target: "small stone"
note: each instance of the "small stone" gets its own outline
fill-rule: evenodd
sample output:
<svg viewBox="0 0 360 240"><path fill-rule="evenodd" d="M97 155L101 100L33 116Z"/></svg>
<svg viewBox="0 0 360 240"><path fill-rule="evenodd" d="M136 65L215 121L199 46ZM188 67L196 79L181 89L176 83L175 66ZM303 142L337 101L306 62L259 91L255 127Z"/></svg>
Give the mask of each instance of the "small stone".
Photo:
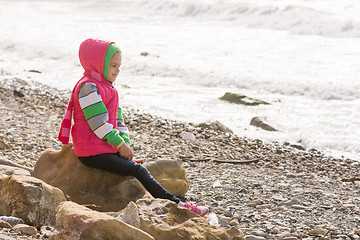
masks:
<svg viewBox="0 0 360 240"><path fill-rule="evenodd" d="M37 233L37 229L35 227L24 224L18 224L13 227L13 230L19 233L30 235L36 235Z"/></svg>
<svg viewBox="0 0 360 240"><path fill-rule="evenodd" d="M229 219L225 217L219 217L220 225L222 227L230 227L229 223Z"/></svg>
<svg viewBox="0 0 360 240"><path fill-rule="evenodd" d="M0 149L10 149L10 146L6 143L4 141L0 140Z"/></svg>
<svg viewBox="0 0 360 240"><path fill-rule="evenodd" d="M299 205L293 205L290 207L298 210L311 210L311 208L305 206Z"/></svg>
<svg viewBox="0 0 360 240"><path fill-rule="evenodd" d="M48 237L52 234L51 233L55 231L55 229L53 227L49 226L43 226L40 228L40 232L42 236L43 234L43 237Z"/></svg>
<svg viewBox="0 0 360 240"><path fill-rule="evenodd" d="M333 207L330 205L321 205L318 207L325 209L330 209Z"/></svg>
<svg viewBox="0 0 360 240"><path fill-rule="evenodd" d="M41 73L41 71L33 69L29 69L31 70L28 70L28 72L35 73Z"/></svg>
<svg viewBox="0 0 360 240"><path fill-rule="evenodd" d="M292 200L283 201L279 203L279 206L286 205L284 206L289 206L294 205L299 203L299 200L297 199L290 199Z"/></svg>
<svg viewBox="0 0 360 240"><path fill-rule="evenodd" d="M189 132L185 132L183 136L183 137L184 140L188 140L192 142L196 141L195 140L195 135L193 133Z"/></svg>
<svg viewBox="0 0 360 240"><path fill-rule="evenodd" d="M209 222L211 226L219 226L219 220L215 213L213 212L212 212L207 215L207 219Z"/></svg>
<svg viewBox="0 0 360 240"><path fill-rule="evenodd" d="M25 96L22 92L15 89L13 91L14 96L19 97L24 97Z"/></svg>
<svg viewBox="0 0 360 240"><path fill-rule="evenodd" d="M261 200L259 199L255 199L257 200L253 200L248 203L248 206L255 206L260 204L261 202Z"/></svg>
<svg viewBox="0 0 360 240"><path fill-rule="evenodd" d="M229 222L230 227L231 226L238 226L239 225L239 221L235 219Z"/></svg>
<svg viewBox="0 0 360 240"><path fill-rule="evenodd" d="M284 232L278 235L279 238L281 239L286 237L290 237L291 236L290 232L286 231L287 232Z"/></svg>
<svg viewBox="0 0 360 240"><path fill-rule="evenodd" d="M283 240L297 240L297 237L289 236L290 237L285 237L281 239Z"/></svg>
<svg viewBox="0 0 360 240"><path fill-rule="evenodd" d="M248 235L244 237L246 240L265 240L265 238L260 236L250 235Z"/></svg>
<svg viewBox="0 0 360 240"><path fill-rule="evenodd" d="M305 147L299 144L291 144L290 146L299 150L301 150L305 151L307 149Z"/></svg>
<svg viewBox="0 0 360 240"><path fill-rule="evenodd" d="M24 224L24 223L23 219L11 216L0 216L0 220L4 221L8 223L12 226L14 226L18 224Z"/></svg>
<svg viewBox="0 0 360 240"><path fill-rule="evenodd" d="M279 201L285 201L289 199L283 197L280 195L275 195L274 194L273 199Z"/></svg>
<svg viewBox="0 0 360 240"><path fill-rule="evenodd" d="M230 209L226 210L224 213L225 216L228 217L233 217L235 209L236 208L230 207ZM231 221L230 218L229 221Z"/></svg>
<svg viewBox="0 0 360 240"><path fill-rule="evenodd" d="M263 204L261 205L257 205L256 208L258 209L262 209L271 208L271 204Z"/></svg>
<svg viewBox="0 0 360 240"><path fill-rule="evenodd" d="M1 220L0 221L0 228L12 228L12 227L8 222Z"/></svg>
<svg viewBox="0 0 360 240"><path fill-rule="evenodd" d="M298 177L294 174L290 173L285 176L288 178L296 178Z"/></svg>
<svg viewBox="0 0 360 240"><path fill-rule="evenodd" d="M275 234L279 234L280 233L280 229L276 227L275 226L272 230L271 228L271 233Z"/></svg>
<svg viewBox="0 0 360 240"><path fill-rule="evenodd" d="M265 233L261 231L252 231L251 234L257 236L264 237L265 238L266 237L266 233Z"/></svg>
<svg viewBox="0 0 360 240"><path fill-rule="evenodd" d="M310 229L308 233L311 235L320 235L325 236L326 235L326 231L321 229L312 229L311 231Z"/></svg>
<svg viewBox="0 0 360 240"><path fill-rule="evenodd" d="M215 188L221 188L222 185L221 184L220 180L216 180L213 184L212 187Z"/></svg>

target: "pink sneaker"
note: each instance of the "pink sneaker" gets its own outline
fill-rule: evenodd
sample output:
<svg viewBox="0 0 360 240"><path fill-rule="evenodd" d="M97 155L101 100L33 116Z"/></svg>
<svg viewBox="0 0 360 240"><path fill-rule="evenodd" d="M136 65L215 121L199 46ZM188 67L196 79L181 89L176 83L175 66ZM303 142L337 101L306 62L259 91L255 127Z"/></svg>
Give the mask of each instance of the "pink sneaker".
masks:
<svg viewBox="0 0 360 240"><path fill-rule="evenodd" d="M204 217L209 211L209 209L207 207L195 205L196 204L192 204L188 202L180 202L177 204L181 207L182 207L186 208L195 213L201 216L202 217Z"/></svg>

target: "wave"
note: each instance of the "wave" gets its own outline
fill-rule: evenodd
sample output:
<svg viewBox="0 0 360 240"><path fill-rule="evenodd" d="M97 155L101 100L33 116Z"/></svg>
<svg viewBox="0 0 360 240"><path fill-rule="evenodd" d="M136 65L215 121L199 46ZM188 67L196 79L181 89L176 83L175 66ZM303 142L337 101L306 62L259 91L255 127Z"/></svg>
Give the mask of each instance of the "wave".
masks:
<svg viewBox="0 0 360 240"><path fill-rule="evenodd" d="M200 69L186 69L179 67L167 67L160 65L152 64L151 66L144 63L140 64L139 62L133 63L128 63L127 70L134 75L144 75L156 77L160 79L166 79L167 83L171 78L180 79L187 85L196 87L197 86L233 89L242 89L248 91L252 91L271 94L289 96L302 96L313 99L324 100L354 101L360 99L360 92L357 90L360 89L360 82L355 79L347 80L346 83L342 81L332 83L331 81L307 81L300 79L267 79L251 76L232 74L230 75L226 74L200 71Z"/></svg>
<svg viewBox="0 0 360 240"><path fill-rule="evenodd" d="M207 20L218 20L231 21L238 26L243 26L249 28L257 28L279 30L285 30L293 34L310 35L319 35L329 37L360 38L360 21L357 17L354 10L354 14L348 14L347 9L356 8L360 11L360 6L350 2L350 5L345 5L345 3L341 3L329 1L325 3L320 7L302 3L301 1L295 1L291 3L294 5L283 4L279 4L278 1L268 1L264 4L257 4L246 2L218 0L200 1L158 0L142 1L141 0L135 3L137 11L140 9L144 10L144 14L149 14L159 16L172 16L186 18L195 18ZM333 6L331 10L324 8L330 4ZM336 11L333 9L339 9L344 11Z"/></svg>

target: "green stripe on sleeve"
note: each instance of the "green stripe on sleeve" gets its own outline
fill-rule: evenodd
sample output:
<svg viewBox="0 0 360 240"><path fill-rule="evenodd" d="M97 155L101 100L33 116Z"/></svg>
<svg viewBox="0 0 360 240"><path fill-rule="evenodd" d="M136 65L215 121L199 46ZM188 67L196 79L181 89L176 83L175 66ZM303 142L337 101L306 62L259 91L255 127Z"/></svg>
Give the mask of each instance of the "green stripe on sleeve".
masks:
<svg viewBox="0 0 360 240"><path fill-rule="evenodd" d="M110 133L106 135L103 139L104 140L108 143L114 145L112 146L118 147L124 140L119 134L119 132L115 129L113 129Z"/></svg>
<svg viewBox="0 0 360 240"><path fill-rule="evenodd" d="M124 140L127 145L130 146L130 141L129 134L126 132L119 132L120 135Z"/></svg>
<svg viewBox="0 0 360 240"><path fill-rule="evenodd" d="M122 113L122 109L120 108L118 108L118 113L117 120L121 120L122 122L123 118Z"/></svg>
<svg viewBox="0 0 360 240"><path fill-rule="evenodd" d="M83 110L86 120L90 119L92 117L105 113L107 113L107 109L103 102L102 101L97 103L96 103L85 108Z"/></svg>

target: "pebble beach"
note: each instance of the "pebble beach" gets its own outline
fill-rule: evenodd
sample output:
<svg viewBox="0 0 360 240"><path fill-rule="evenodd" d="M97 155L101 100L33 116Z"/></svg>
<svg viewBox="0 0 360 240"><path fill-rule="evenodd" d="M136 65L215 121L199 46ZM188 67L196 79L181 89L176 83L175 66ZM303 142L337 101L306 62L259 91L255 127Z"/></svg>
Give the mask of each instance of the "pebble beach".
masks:
<svg viewBox="0 0 360 240"><path fill-rule="evenodd" d="M280 144L276 142L268 144L258 139L250 139L235 135L230 132L224 132L210 124L198 126L199 123L189 123L170 120L151 115L138 110L124 107L124 118L129 131L135 157L151 161L163 159L181 159L186 170L190 185L190 189L183 199L201 205L206 205L211 209L208 218L212 224L227 227L234 226L241 230L246 240L277 239L289 240L302 239L360 239L360 161L345 158L339 159L326 155L315 149L302 149L292 143ZM0 156L15 163L32 168L41 154L47 148L61 150L61 144L56 138L71 91L52 88L37 82L29 82L9 75L0 84ZM40 232L35 236L22 235L6 228L0 230L0 239L44 239L48 236ZM183 139L185 133L191 133L196 137L193 141ZM2 70L1 75L8 74Z"/></svg>

